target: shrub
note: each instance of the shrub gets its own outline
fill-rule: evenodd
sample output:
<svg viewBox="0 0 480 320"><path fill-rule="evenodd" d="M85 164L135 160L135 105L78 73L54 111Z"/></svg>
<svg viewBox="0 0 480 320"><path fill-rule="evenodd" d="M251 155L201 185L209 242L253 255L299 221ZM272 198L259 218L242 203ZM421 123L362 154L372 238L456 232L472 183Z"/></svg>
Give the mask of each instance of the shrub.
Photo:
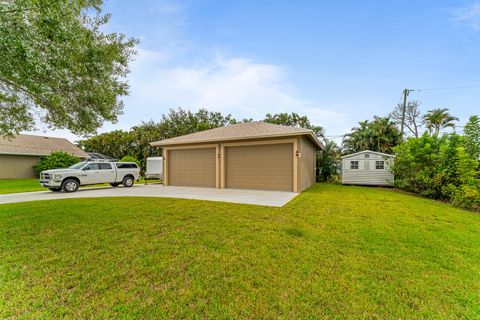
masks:
<svg viewBox="0 0 480 320"><path fill-rule="evenodd" d="M46 157L41 159L38 164L33 167L35 172L37 176L43 171L45 170L63 168L67 168L81 161L77 156L72 155L65 152L55 151Z"/></svg>
<svg viewBox="0 0 480 320"><path fill-rule="evenodd" d="M440 138L426 134L419 138L411 138L402 144L394 148L397 155L393 169L395 176L395 183L397 187L423 195L431 198L449 200L455 205L464 208L474 210L480 210L480 182L478 168L478 162L466 148L465 137L454 134L444 136Z"/></svg>
<svg viewBox="0 0 480 320"><path fill-rule="evenodd" d="M441 198L441 189L434 183L435 179L436 170L439 161L438 157L441 145L445 143L445 138L440 138L436 136L431 136L425 134L418 138L411 138L398 146L394 147L394 151L396 154L396 158L392 170L395 176L395 185L400 188L432 198Z"/></svg>
<svg viewBox="0 0 480 320"><path fill-rule="evenodd" d="M449 185L445 188L445 192L450 195L451 203L456 206L466 209L468 209L476 211L480 211L480 189L478 186L465 184L458 187L453 185Z"/></svg>

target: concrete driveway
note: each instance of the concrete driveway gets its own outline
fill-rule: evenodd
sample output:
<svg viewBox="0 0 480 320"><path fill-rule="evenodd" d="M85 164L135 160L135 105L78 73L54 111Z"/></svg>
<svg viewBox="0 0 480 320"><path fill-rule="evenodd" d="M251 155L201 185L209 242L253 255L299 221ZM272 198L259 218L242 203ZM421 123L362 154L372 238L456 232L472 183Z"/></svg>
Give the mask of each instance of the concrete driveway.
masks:
<svg viewBox="0 0 480 320"><path fill-rule="evenodd" d="M130 188L124 188L120 187L116 188L109 187L87 188L81 189L74 193L55 192L47 191L31 192L0 195L0 204L24 202L32 201L61 199L84 198L113 197L160 197L190 199L227 202L259 205L281 207L298 195L298 193L278 191L248 190L240 189L223 189L203 188L185 187L163 186L159 184L144 185L138 184Z"/></svg>

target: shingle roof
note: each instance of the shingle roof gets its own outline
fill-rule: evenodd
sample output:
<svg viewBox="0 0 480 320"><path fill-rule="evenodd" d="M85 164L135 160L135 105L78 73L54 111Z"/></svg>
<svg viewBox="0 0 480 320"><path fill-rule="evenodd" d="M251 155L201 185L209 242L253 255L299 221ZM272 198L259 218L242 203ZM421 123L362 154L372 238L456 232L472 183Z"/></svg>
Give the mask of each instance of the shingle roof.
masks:
<svg viewBox="0 0 480 320"><path fill-rule="evenodd" d="M341 157L342 159L347 158L361 154L367 153L371 153L386 157L391 157L395 158L397 156L393 154L390 154L379 152L368 150L364 150L362 151L361 151L353 153L346 155L345 155Z"/></svg>
<svg viewBox="0 0 480 320"><path fill-rule="evenodd" d="M200 143L234 140L254 139L263 138L281 137L305 135L309 137L316 146L321 147L321 144L315 136L312 130L268 123L258 121L254 122L246 122L198 132L186 135L163 140L151 143L152 146L160 146L181 144Z"/></svg>
<svg viewBox="0 0 480 320"><path fill-rule="evenodd" d="M54 151L63 151L85 159L89 156L84 151L67 140L63 138L48 137L42 136L20 134L11 139L0 137L0 154L25 155L45 156Z"/></svg>

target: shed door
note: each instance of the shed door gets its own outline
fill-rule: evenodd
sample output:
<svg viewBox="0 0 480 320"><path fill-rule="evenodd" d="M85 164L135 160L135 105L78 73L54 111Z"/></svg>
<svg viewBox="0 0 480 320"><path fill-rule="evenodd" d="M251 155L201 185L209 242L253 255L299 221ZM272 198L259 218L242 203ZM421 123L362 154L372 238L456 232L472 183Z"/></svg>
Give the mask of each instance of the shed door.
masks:
<svg viewBox="0 0 480 320"><path fill-rule="evenodd" d="M225 147L225 186L228 188L251 189L293 191L293 143L262 145Z"/></svg>
<svg viewBox="0 0 480 320"><path fill-rule="evenodd" d="M168 150L168 184L174 186L210 187L215 188L216 186L216 148L200 148L196 149Z"/></svg>

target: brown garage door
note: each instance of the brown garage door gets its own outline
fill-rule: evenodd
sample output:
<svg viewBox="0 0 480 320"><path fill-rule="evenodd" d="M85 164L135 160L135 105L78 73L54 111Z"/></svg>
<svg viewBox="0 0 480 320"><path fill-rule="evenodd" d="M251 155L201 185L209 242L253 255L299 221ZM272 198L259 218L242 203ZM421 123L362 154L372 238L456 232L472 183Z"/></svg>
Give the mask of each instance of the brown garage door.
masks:
<svg viewBox="0 0 480 320"><path fill-rule="evenodd" d="M172 150L168 151L168 184L174 186L214 187L216 187L216 168L215 164L216 158L216 148L201 148L199 149L192 149Z"/></svg>
<svg viewBox="0 0 480 320"><path fill-rule="evenodd" d="M225 184L227 188L255 189L272 190L293 191L293 144L288 143L286 144L258 145L252 146L226 147L225 170Z"/></svg>

